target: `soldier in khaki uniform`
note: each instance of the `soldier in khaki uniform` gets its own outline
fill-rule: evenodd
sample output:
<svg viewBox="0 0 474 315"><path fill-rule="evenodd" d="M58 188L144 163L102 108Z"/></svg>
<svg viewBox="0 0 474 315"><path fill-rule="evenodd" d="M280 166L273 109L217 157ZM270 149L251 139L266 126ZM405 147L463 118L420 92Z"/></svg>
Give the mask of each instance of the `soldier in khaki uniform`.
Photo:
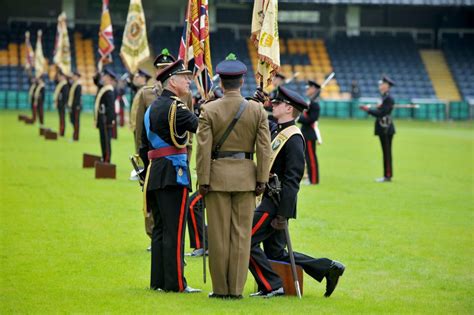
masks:
<svg viewBox="0 0 474 315"><path fill-rule="evenodd" d="M244 100L240 92L243 81L242 77L247 71L246 65L230 56L217 65L216 71L220 76L224 94L223 98L210 102L202 106L197 135L197 172L200 193L204 196L208 212L209 260L213 291L208 297L215 298L241 298L246 279L249 262L250 246L253 211L255 207L255 196L262 193L269 176L270 149L270 137L267 116L262 106L258 102ZM216 150L217 145L238 112L241 112L241 116L220 148ZM257 166L253 160L255 150Z"/></svg>

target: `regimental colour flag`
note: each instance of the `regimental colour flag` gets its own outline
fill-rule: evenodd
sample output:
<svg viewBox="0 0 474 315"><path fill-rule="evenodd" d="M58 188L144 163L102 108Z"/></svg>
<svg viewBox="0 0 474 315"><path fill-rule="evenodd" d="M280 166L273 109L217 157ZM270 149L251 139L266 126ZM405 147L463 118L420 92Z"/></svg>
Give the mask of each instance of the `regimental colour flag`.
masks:
<svg viewBox="0 0 474 315"><path fill-rule="evenodd" d="M138 69L139 64L150 56L150 52L147 37L145 18L141 0L131 0L130 2L126 25L124 31L121 49L120 50L120 55L124 64L130 73L135 73Z"/></svg>
<svg viewBox="0 0 474 315"><path fill-rule="evenodd" d="M42 44L42 31L38 30L34 57L35 57L34 63L35 71L35 75L37 78L41 76L45 73L46 69L46 61L43 53Z"/></svg>
<svg viewBox="0 0 474 315"><path fill-rule="evenodd" d="M278 0L255 0L254 4L251 31L251 39L257 48L258 61L257 66L257 80L259 80L264 87L268 86L271 82L272 77L279 71L280 65L280 51L279 44L278 21Z"/></svg>
<svg viewBox="0 0 474 315"><path fill-rule="evenodd" d="M28 71L32 71L32 70L34 66L34 52L31 44L30 37L30 32L28 31L26 32L25 33L25 69Z"/></svg>
<svg viewBox="0 0 474 315"><path fill-rule="evenodd" d="M179 59L183 59L186 65L192 59L194 59L194 77L199 90L202 96L206 98L211 88L213 72L211 59L208 8L208 0L189 0L187 8L187 12L186 19L180 45L179 55Z"/></svg>
<svg viewBox="0 0 474 315"><path fill-rule="evenodd" d="M113 31L112 26L111 19L108 7L109 3L109 0L103 0L102 13L100 25L99 36L99 40L98 51L100 56L99 63L99 67L108 63L112 62L112 58L111 54L114 49L113 38Z"/></svg>
<svg viewBox="0 0 474 315"><path fill-rule="evenodd" d="M64 74L69 75L71 72L71 54L70 45L67 26L67 20L66 13L62 12L58 17L57 31L56 35L55 44L54 55L53 60L54 64L58 66Z"/></svg>

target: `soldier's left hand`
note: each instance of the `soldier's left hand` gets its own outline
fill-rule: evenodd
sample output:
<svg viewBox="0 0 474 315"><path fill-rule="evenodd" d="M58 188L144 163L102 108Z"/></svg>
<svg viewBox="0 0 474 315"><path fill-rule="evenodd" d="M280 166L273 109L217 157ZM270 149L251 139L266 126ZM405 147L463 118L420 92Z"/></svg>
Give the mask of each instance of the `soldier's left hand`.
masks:
<svg viewBox="0 0 474 315"><path fill-rule="evenodd" d="M359 106L360 109L364 111L368 111L369 110L369 106L365 105L363 105Z"/></svg>
<svg viewBox="0 0 474 315"><path fill-rule="evenodd" d="M272 227L277 230L281 230L285 229L285 228L287 224L287 218L284 217L280 215L277 215L273 220L272 218L271 225Z"/></svg>
<svg viewBox="0 0 474 315"><path fill-rule="evenodd" d="M265 189L265 183L257 182L256 189L255 187L255 192L256 196L259 196L264 193Z"/></svg>

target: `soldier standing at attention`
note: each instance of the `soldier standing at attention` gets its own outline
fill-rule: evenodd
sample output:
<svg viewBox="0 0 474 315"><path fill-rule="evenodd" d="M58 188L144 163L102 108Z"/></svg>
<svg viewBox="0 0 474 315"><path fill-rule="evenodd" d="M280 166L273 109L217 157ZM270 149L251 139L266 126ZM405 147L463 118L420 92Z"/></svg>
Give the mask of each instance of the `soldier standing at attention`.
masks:
<svg viewBox="0 0 474 315"><path fill-rule="evenodd" d="M162 85L164 89L160 96L156 99L146 111L143 122L142 139L140 150L140 156L146 167L147 173L144 185L145 209L150 208L155 223L153 227L151 255L151 270L150 289L188 293L201 292L197 289L194 289L187 285L183 270L184 258L183 252L184 248L185 218L187 209L188 193L192 186L188 163L186 145L190 132L195 132L198 125L198 120L194 113L189 110L179 97L189 93L190 77L191 71L186 70L182 60L178 60L162 70L156 78Z"/></svg>
<svg viewBox="0 0 474 315"><path fill-rule="evenodd" d="M37 85L34 91L33 98L34 108L36 109L37 115L39 119L40 125L43 126L44 122L44 107L45 91L45 87L44 78L45 77L41 76L37 78Z"/></svg>
<svg viewBox="0 0 474 315"><path fill-rule="evenodd" d="M360 108L376 118L374 134L379 136L383 154L383 160L384 176L375 180L378 182L390 182L393 176L392 159L392 140L395 133L395 127L392 120L391 113L394 107L394 100L390 94L390 88L395 85L395 82L385 75L379 83L379 90L382 96L382 103L373 109L366 105L359 106Z"/></svg>
<svg viewBox="0 0 474 315"><path fill-rule="evenodd" d="M247 71L247 67L232 54L216 66L216 72L220 75L222 88L224 92L223 98L202 105L197 136L197 172L200 193L204 196L207 209L209 244L209 264L213 290L209 298L241 298L246 280L249 261L251 230L255 196L262 194L268 178L270 151L270 142L267 116L260 103L245 100L239 91L243 83L243 76ZM257 164L253 161L255 148ZM235 126L230 124L236 120Z"/></svg>
<svg viewBox="0 0 474 315"><path fill-rule="evenodd" d="M111 70L105 67L98 83L101 87L96 96L94 108L94 115L96 127L99 129L102 154L102 161L108 163L111 161L111 138L116 116L114 106L114 101L115 97L113 84L116 77L115 73Z"/></svg>
<svg viewBox="0 0 474 315"><path fill-rule="evenodd" d="M317 83L315 81L309 80L306 89L306 95L310 100L309 108L303 111L297 121L302 124L301 131L305 139L306 143L305 157L309 182L311 184L319 184L319 167L316 152L316 146L317 136L313 125L318 122L320 110L320 106L318 100L319 93L321 86Z"/></svg>
<svg viewBox="0 0 474 315"><path fill-rule="evenodd" d="M266 191L259 206L255 211L253 221L251 254L249 267L258 285L259 291L250 297L264 297L268 298L285 294L280 277L272 269L268 259L290 262L290 258L285 248L287 243L284 230L290 218L296 218L297 197L300 182L304 172L304 150L305 143L304 138L299 128L295 126L295 120L308 106L303 98L295 92L280 85L276 97L272 100L273 106L273 114L278 124L276 130L272 136L272 164L270 168L270 187L275 179L272 175L276 174L281 184L281 191L271 195ZM329 297L336 287L339 278L346 268L339 262L324 258L315 258L293 251L296 265L300 265L306 273L319 282L326 278L326 289L325 296ZM260 247L260 243L264 243L264 250Z"/></svg>
<svg viewBox="0 0 474 315"><path fill-rule="evenodd" d="M64 137L65 131L65 115L68 98L69 87L66 75L58 67L57 78L57 84L53 96L54 104L58 111L59 117L59 135Z"/></svg>
<svg viewBox="0 0 474 315"><path fill-rule="evenodd" d="M73 127L73 141L79 141L79 129L81 105L82 87L79 81L80 79L80 73L75 70L72 74L72 83L71 87L69 91L68 102L68 107L70 111L70 120Z"/></svg>
<svg viewBox="0 0 474 315"><path fill-rule="evenodd" d="M37 110L34 98L36 88L38 84L38 79L33 77L30 80L30 87L28 92L29 98L30 103L32 112L32 118L34 122L36 120L36 116Z"/></svg>

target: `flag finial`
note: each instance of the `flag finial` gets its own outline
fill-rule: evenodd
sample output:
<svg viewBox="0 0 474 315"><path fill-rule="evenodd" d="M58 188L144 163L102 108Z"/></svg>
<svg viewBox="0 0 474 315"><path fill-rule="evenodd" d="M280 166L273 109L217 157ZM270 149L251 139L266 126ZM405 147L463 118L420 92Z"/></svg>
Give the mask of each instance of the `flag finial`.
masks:
<svg viewBox="0 0 474 315"><path fill-rule="evenodd" d="M230 53L230 55L229 53L225 60L237 60L236 55L234 53Z"/></svg>

